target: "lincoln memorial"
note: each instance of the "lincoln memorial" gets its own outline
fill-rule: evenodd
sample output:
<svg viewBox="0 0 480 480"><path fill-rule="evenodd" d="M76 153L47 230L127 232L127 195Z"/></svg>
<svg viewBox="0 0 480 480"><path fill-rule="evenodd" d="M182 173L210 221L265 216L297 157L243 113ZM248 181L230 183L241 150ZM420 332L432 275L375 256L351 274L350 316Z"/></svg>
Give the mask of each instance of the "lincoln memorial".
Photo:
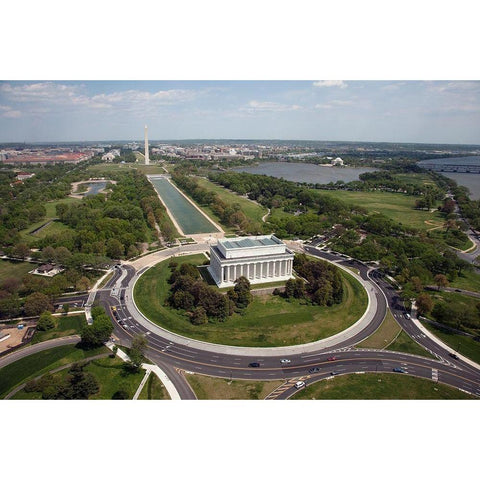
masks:
<svg viewBox="0 0 480 480"><path fill-rule="evenodd" d="M208 269L218 287L233 286L236 279L242 276L246 277L253 284L281 281L293 278L292 272L294 253L288 249L284 243L273 235L239 237L224 239L219 239L217 245L210 246L210 264Z"/></svg>

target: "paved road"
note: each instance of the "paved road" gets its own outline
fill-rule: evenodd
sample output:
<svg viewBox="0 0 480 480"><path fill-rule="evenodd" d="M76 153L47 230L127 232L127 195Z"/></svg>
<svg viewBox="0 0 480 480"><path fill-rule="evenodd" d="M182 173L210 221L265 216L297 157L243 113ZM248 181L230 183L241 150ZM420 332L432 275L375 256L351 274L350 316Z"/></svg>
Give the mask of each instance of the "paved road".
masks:
<svg viewBox="0 0 480 480"><path fill-rule="evenodd" d="M377 271L371 271L362 263L313 248L305 247L308 253L331 261L358 269L362 278L375 286L375 294L378 301L378 310L370 325L348 340L339 341L335 346L314 351L304 351L300 348L296 353L288 356L289 365L281 365L279 355L265 355L261 348L256 355L204 350L198 342L182 344L165 337L151 325L140 321L131 310L131 292L127 288L138 273L130 266L121 267L128 271L123 277L121 286L113 296L107 291L98 292L100 302L109 310L115 325L115 332L122 341L127 341L136 333L145 334L149 340L148 357L167 371L183 398L195 398L180 372L184 370L220 377L259 380L270 380L285 379L289 387L277 398L286 398L296 391L292 388L295 380L304 379L308 382L315 381L330 375L332 369L341 373L368 371L391 371L396 367L403 367L410 374L449 384L480 397L480 375L477 369L461 361L450 358L449 351L439 346L422 332L406 317L406 313L396 293ZM383 320L385 312L381 312L382 305L389 306L396 320L413 339L433 354L437 359L432 359L395 352L371 350L359 350L351 347L373 333ZM321 373L315 377L307 372L314 366L321 368ZM250 362L258 362L261 368L249 368ZM141 273L149 264L144 259ZM331 362L327 360L333 355L337 358ZM116 315L109 309L116 306ZM120 326L119 321L125 324Z"/></svg>

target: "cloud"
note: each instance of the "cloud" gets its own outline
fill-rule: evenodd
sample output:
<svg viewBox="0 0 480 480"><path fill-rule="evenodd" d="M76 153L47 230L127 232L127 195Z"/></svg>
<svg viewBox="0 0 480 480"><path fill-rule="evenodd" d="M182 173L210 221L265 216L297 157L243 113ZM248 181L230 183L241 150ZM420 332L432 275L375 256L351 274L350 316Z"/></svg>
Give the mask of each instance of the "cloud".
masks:
<svg viewBox="0 0 480 480"><path fill-rule="evenodd" d="M313 107L316 109L331 109L336 107L340 107L349 106L355 105L355 102L351 100L332 100L328 102L323 104L317 104Z"/></svg>
<svg viewBox="0 0 480 480"><path fill-rule="evenodd" d="M246 107L242 107L241 110L253 112L254 111L277 112L290 111L295 110L299 110L303 107L295 104L290 105L288 104L283 104L275 102L251 100Z"/></svg>
<svg viewBox="0 0 480 480"><path fill-rule="evenodd" d="M199 95L199 91L179 89L161 90L153 92L141 90L130 90L92 95L84 94L84 85L67 85L55 82L38 82L30 84L13 85L9 83L0 84L0 94L11 103L20 103L36 105L41 105L49 111L59 107L70 110L87 109L124 111L130 113L142 113L151 114L157 112L160 106L177 104L192 101Z"/></svg>
<svg viewBox="0 0 480 480"><path fill-rule="evenodd" d="M0 105L0 116L8 118L18 118L22 115L20 111L18 110L14 110L10 107L8 106L4 106Z"/></svg>
<svg viewBox="0 0 480 480"><path fill-rule="evenodd" d="M322 81L317 81L313 83L313 86L318 87L332 87L347 88L348 85L342 80L320 80Z"/></svg>

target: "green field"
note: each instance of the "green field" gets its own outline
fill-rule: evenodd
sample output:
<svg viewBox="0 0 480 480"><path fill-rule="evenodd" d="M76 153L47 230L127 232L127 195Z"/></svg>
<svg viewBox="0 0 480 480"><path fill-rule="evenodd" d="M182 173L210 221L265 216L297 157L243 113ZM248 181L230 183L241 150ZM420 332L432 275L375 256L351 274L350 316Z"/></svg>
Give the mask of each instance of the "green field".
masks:
<svg viewBox="0 0 480 480"><path fill-rule="evenodd" d="M480 292L480 274L478 274L473 271L469 272L463 271L454 281L450 282L450 287L462 289L476 292Z"/></svg>
<svg viewBox="0 0 480 480"><path fill-rule="evenodd" d="M241 211L245 214L248 219L255 221L261 224L262 223L262 218L268 211L266 208L252 201L245 197L232 192L227 189L204 178L200 177L194 177L200 187L202 187L217 194L219 198L227 204L231 204L238 203L241 207ZM218 223L221 223L219 218L209 206L202 206L202 209L213 219ZM226 232L232 232L236 229L223 225L222 226Z"/></svg>
<svg viewBox="0 0 480 480"><path fill-rule="evenodd" d="M328 337L342 331L359 319L366 309L367 295L362 287L355 279L345 272L341 271L344 287L344 298L341 304L330 307L313 306L304 304L298 300L289 301L279 296L267 295L255 296L243 315L236 313L223 322L210 322L204 325L196 326L191 323L186 315L179 311L164 305L169 293L169 285L166 280L170 275L168 264L170 260L166 260L147 270L136 283L134 292L136 304L142 313L154 322L171 331L192 338L213 343L244 346L267 347L302 344ZM201 264L205 261L204 255L194 255L174 259L180 264L186 262Z"/></svg>
<svg viewBox="0 0 480 480"><path fill-rule="evenodd" d="M29 263L29 262L16 261L4 260L0 260L0 283L8 277L12 277L21 279L21 277L38 266L38 264Z"/></svg>
<svg viewBox="0 0 480 480"><path fill-rule="evenodd" d="M80 334L81 329L86 323L84 314L76 315L55 317L56 328L46 331L36 331L31 342L33 344L56 338L77 334Z"/></svg>
<svg viewBox="0 0 480 480"><path fill-rule="evenodd" d="M6 393L16 386L60 366L79 361L98 354L108 352L105 346L91 350L83 350L73 345L66 345L57 347L30 355L0 369L0 398L4 397Z"/></svg>
<svg viewBox="0 0 480 480"><path fill-rule="evenodd" d="M111 163L104 163L102 164L92 165L87 168L87 172L88 172L95 176L108 176L109 173L114 172L125 172L131 170L137 170L142 173L147 175L150 174L162 174L166 172L161 165L154 165L156 164L147 165L136 163L117 164Z"/></svg>
<svg viewBox="0 0 480 480"><path fill-rule="evenodd" d="M400 173L398 174L394 174L393 177L398 180L415 186L431 185L435 185L434 180L426 173Z"/></svg>
<svg viewBox="0 0 480 480"><path fill-rule="evenodd" d="M365 348L382 349L390 345L399 334L401 330L400 325L395 320L390 310L388 308L385 318L379 328L369 337L355 346L359 348Z"/></svg>
<svg viewBox="0 0 480 480"><path fill-rule="evenodd" d="M437 358L431 354L425 349L415 342L406 332L402 330L400 334L396 337L395 341L388 346L386 350L413 354L430 358Z"/></svg>
<svg viewBox="0 0 480 480"><path fill-rule="evenodd" d="M416 228L422 230L428 230L437 226L442 226L444 222L443 215L436 210L432 212L414 209L415 201L421 197L417 197L398 193L380 192L364 192L338 191L322 190L321 193L343 201L347 203L358 205L364 207L371 213L381 213L404 226Z"/></svg>
<svg viewBox="0 0 480 480"><path fill-rule="evenodd" d="M201 375L186 374L185 377L194 391L197 398L201 400L232 400L263 399L270 393L283 383L283 381L259 381L237 380L232 380Z"/></svg>
<svg viewBox="0 0 480 480"><path fill-rule="evenodd" d="M477 398L446 385L428 380L406 375L382 373L384 374L365 373L367 374L353 374L338 376L328 380L324 380L314 383L299 391L291 398L295 400L348 400L381 400L394 399L403 400L428 399L432 400L443 399L474 399Z"/></svg>
<svg viewBox="0 0 480 480"><path fill-rule="evenodd" d="M67 197L60 200L51 201L44 204L46 211L46 215L44 219L30 225L25 229L19 232L23 241L30 245L32 243L37 239L45 237L47 235L53 235L71 229L67 226L58 221L54 221L36 234L32 235L31 232L52 220L56 219L56 206L59 204L75 204L80 202L82 200L70 197Z"/></svg>

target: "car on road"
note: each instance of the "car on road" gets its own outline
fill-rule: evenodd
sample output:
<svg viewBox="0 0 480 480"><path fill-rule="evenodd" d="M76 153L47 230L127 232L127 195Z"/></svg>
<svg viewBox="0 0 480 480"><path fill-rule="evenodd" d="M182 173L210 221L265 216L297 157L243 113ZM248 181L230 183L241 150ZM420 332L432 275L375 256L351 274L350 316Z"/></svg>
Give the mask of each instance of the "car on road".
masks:
<svg viewBox="0 0 480 480"><path fill-rule="evenodd" d="M257 362L250 362L248 366L252 368L256 368L260 367L260 364Z"/></svg>
<svg viewBox="0 0 480 480"><path fill-rule="evenodd" d="M329 375L333 376L338 375L338 372L334 371L333 371L329 373L331 374Z"/></svg>
<svg viewBox="0 0 480 480"><path fill-rule="evenodd" d="M455 289L455 292L460 292L463 291L459 289Z"/></svg>
<svg viewBox="0 0 480 480"><path fill-rule="evenodd" d="M291 363L291 360L287 359L281 359L280 362L282 364L287 364Z"/></svg>
<svg viewBox="0 0 480 480"><path fill-rule="evenodd" d="M326 360L331 361L335 361L337 358L334 356L330 357Z"/></svg>
<svg viewBox="0 0 480 480"><path fill-rule="evenodd" d="M297 381L295 384L295 388L298 389L302 388L306 386L306 383L303 381Z"/></svg>
<svg viewBox="0 0 480 480"><path fill-rule="evenodd" d="M314 367L310 368L308 372L311 373L316 373L320 372L320 368L318 367Z"/></svg>
<svg viewBox="0 0 480 480"><path fill-rule="evenodd" d="M457 359L459 358L458 355L452 352L448 354L450 355L449 356L452 358Z"/></svg>
<svg viewBox="0 0 480 480"><path fill-rule="evenodd" d="M396 367L392 369L394 370L392 371L399 373L406 373L406 370L400 367Z"/></svg>

